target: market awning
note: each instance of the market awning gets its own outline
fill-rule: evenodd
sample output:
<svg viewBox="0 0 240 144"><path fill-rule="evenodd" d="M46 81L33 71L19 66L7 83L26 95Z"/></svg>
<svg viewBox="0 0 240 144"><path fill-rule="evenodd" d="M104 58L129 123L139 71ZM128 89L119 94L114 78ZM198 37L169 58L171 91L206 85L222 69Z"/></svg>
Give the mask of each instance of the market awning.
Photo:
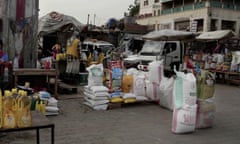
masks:
<svg viewBox="0 0 240 144"><path fill-rule="evenodd" d="M161 3L172 1L174 0L160 0Z"/></svg>
<svg viewBox="0 0 240 144"><path fill-rule="evenodd" d="M200 35L196 37L196 40L208 41L212 41L224 39L233 37L234 35L233 31L231 30L217 30L219 31L204 32L200 34Z"/></svg>
<svg viewBox="0 0 240 144"><path fill-rule="evenodd" d="M187 41L195 39L196 33L184 31L181 31L169 29L162 29L164 30L154 31L153 31L143 36L143 39L149 40L162 41L175 41L180 40Z"/></svg>
<svg viewBox="0 0 240 144"><path fill-rule="evenodd" d="M59 30L63 27L68 25L71 24L80 32L86 26L80 22L75 18L71 16L66 15L56 12L52 11L54 12L48 13L48 14L44 16L39 19L38 32L39 35L44 35L52 33Z"/></svg>

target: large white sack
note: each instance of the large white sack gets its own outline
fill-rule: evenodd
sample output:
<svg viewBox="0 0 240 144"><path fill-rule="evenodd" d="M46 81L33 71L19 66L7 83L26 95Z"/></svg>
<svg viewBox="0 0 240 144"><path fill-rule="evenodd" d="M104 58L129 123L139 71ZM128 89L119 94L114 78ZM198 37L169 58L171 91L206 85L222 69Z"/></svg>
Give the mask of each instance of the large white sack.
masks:
<svg viewBox="0 0 240 144"><path fill-rule="evenodd" d="M93 93L104 92L108 92L109 90L107 87L103 86L91 86L90 89Z"/></svg>
<svg viewBox="0 0 240 144"><path fill-rule="evenodd" d="M186 133L193 132L195 130L196 118L197 104L196 104L192 106L184 105L182 108L178 109L174 108L173 114L172 125L172 132L174 133L178 133L178 134L182 133Z"/></svg>
<svg viewBox="0 0 240 144"><path fill-rule="evenodd" d="M90 104L92 105L90 106L95 106L109 103L109 100L95 100L85 97L84 96L84 100Z"/></svg>
<svg viewBox="0 0 240 144"><path fill-rule="evenodd" d="M136 74L138 75L134 75L134 79L133 92L136 96L144 96L146 95L146 91L145 89L146 85L145 80L145 76L142 74Z"/></svg>
<svg viewBox="0 0 240 144"><path fill-rule="evenodd" d="M108 104L104 104L98 105L95 106L88 102L84 102L84 104L94 109L95 110L107 110L108 106Z"/></svg>
<svg viewBox="0 0 240 144"><path fill-rule="evenodd" d="M211 127L213 126L215 121L215 117L216 107L213 99L202 100L198 99L197 102L198 106L197 110L196 127L197 128L206 128Z"/></svg>
<svg viewBox="0 0 240 144"><path fill-rule="evenodd" d="M149 71L149 81L155 83L159 84L162 78L163 72L163 62L162 60L160 61L154 61L148 64L150 65L148 67Z"/></svg>
<svg viewBox="0 0 240 144"><path fill-rule="evenodd" d="M167 78L168 77L163 77L160 83L159 89L160 89L161 94L159 94L160 104L161 106L166 108L170 110L173 110L173 93L174 79L173 77Z"/></svg>
<svg viewBox="0 0 240 144"><path fill-rule="evenodd" d="M98 64L98 65L93 64L86 69L87 70L89 74L88 75L88 86L99 86L103 85L103 66L102 64Z"/></svg>
<svg viewBox="0 0 240 144"><path fill-rule="evenodd" d="M150 100L159 102L159 97L161 96L158 96L162 93L160 93L159 84L150 82L151 81L146 81L146 97Z"/></svg>
<svg viewBox="0 0 240 144"><path fill-rule="evenodd" d="M107 95L108 94L103 94L103 93L100 95L97 94L99 93L93 94L86 92L84 92L85 97L89 98L93 100L108 100L109 96L109 94Z"/></svg>
<svg viewBox="0 0 240 144"><path fill-rule="evenodd" d="M173 92L173 96L174 108L180 108L184 105L194 105L196 104L197 96L197 90L196 79L194 75L192 73L176 72L177 78L175 79Z"/></svg>

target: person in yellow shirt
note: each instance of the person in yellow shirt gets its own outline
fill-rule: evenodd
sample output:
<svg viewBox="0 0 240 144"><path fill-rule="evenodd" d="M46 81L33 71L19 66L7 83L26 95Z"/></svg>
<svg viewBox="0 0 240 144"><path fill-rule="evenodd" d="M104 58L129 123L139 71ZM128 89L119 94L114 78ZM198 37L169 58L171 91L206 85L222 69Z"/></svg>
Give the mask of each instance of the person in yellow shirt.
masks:
<svg viewBox="0 0 240 144"><path fill-rule="evenodd" d="M78 32L73 32L73 34L71 38L70 39L70 45L67 46L66 54L72 56L77 57L75 58L79 58L79 49L78 51L80 40L77 38Z"/></svg>

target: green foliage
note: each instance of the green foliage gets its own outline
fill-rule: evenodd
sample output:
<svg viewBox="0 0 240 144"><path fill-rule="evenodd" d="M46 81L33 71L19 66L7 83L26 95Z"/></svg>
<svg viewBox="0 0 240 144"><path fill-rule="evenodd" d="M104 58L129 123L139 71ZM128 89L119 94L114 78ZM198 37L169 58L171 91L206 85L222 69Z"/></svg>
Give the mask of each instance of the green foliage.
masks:
<svg viewBox="0 0 240 144"><path fill-rule="evenodd" d="M129 5L128 12L129 10L129 16L134 16L138 14L139 12L140 7L140 3L139 0L135 0L134 3L134 4Z"/></svg>

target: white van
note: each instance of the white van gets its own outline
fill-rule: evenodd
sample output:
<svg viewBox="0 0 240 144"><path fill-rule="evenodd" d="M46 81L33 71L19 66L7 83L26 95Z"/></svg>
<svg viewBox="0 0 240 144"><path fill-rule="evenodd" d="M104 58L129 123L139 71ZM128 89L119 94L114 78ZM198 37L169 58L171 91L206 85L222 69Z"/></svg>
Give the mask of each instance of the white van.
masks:
<svg viewBox="0 0 240 144"><path fill-rule="evenodd" d="M179 65L183 63L184 51L183 44L179 41L156 41L147 40L144 44L142 49L137 55L133 55L128 57L124 59L124 63L126 67L131 66L138 66L136 67L142 70L147 70L148 64L153 61L163 59L164 61L164 68L167 70L172 70L175 64L178 70Z"/></svg>
<svg viewBox="0 0 240 144"><path fill-rule="evenodd" d="M83 46L82 50L88 50L93 49L91 50L96 50L100 49L103 53L105 53L114 49L114 45L110 43L105 41L93 40L86 40L83 42Z"/></svg>

